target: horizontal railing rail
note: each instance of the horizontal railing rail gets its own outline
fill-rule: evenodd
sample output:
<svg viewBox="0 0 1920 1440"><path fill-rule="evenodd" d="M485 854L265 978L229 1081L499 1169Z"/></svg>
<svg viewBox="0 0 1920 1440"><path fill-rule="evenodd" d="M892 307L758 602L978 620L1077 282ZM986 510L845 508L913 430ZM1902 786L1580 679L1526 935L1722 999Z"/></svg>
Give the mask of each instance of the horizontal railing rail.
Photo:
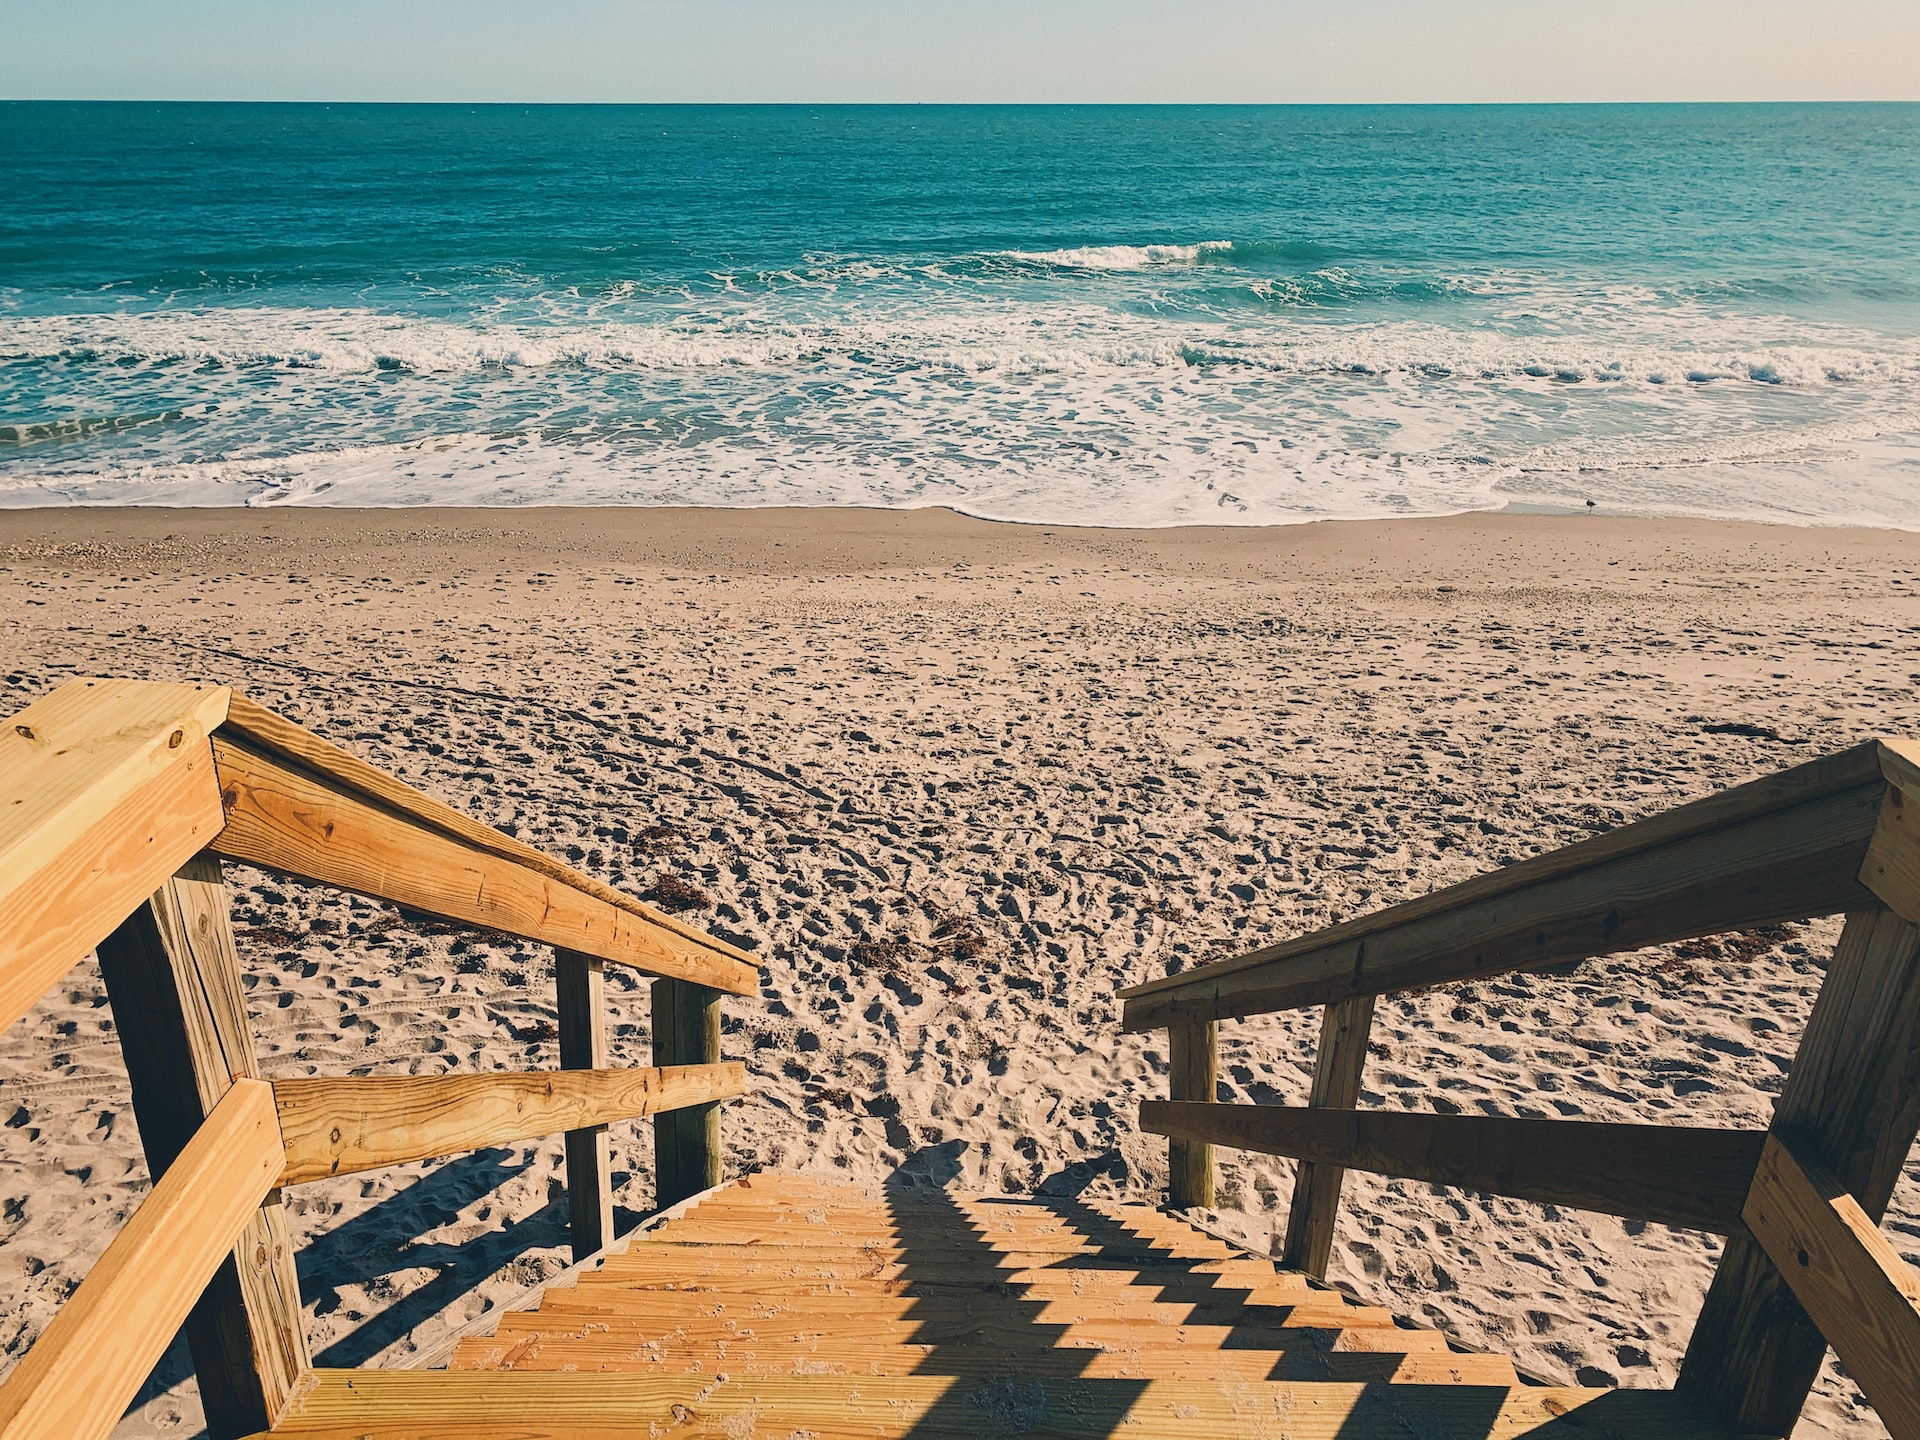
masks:
<svg viewBox="0 0 1920 1440"><path fill-rule="evenodd" d="M1888 770L1912 774L1920 796L1920 751L1877 740L1323 931L1122 990L1124 1030L1143 1031L1195 1020L1240 1018L1363 996L1419 989L1624 952L1670 942L1846 911L1880 903L1861 875L1881 820Z"/></svg>
<svg viewBox="0 0 1920 1440"><path fill-rule="evenodd" d="M228 689L108 680L73 681L9 718L0 732L0 1023L12 1024L89 951L97 954L130 1076L137 1121L156 1186L0 1390L0 1440L88 1440L108 1434L174 1334L185 1327L213 1440L266 1431L312 1374L280 1187L565 1133L571 1234L576 1258L601 1251L614 1237L607 1125L650 1116L655 1130L655 1204L664 1207L719 1183L718 1104L746 1092L745 1066L720 1061L720 996L755 992L759 970L747 954L467 816ZM250 1031L221 858L390 902L416 914L554 946L560 1068L538 1072L261 1079ZM611 1067L605 1027L604 966L611 962L653 976L653 1068Z"/></svg>
<svg viewBox="0 0 1920 1440"><path fill-rule="evenodd" d="M1920 1440L1920 1275L1898 1258L1877 1227L1920 1125L1920 744L1883 738L1350 922L1122 991L1124 1030L1168 1029L1170 1099L1141 1103L1141 1128L1169 1138L1169 1200L1176 1206L1211 1205L1215 1145L1299 1160L1282 1260L1323 1277L1329 1264L1343 1174L1348 1168L1717 1233L1728 1238L1678 1383L1705 1399L1735 1433L1780 1436L1791 1430L1830 1342L1898 1440ZM1848 918L1769 1128L1750 1130L1363 1110L1358 1108L1376 997L1839 912ZM1217 1092L1219 1022L1315 1004L1326 1006L1308 1107L1219 1103Z"/></svg>

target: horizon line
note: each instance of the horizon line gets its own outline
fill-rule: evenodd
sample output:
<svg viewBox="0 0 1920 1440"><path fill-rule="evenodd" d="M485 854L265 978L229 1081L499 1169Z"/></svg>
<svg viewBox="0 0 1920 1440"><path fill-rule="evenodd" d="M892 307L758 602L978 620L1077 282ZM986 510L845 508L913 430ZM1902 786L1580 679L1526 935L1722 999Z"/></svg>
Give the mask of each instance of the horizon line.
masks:
<svg viewBox="0 0 1920 1440"><path fill-rule="evenodd" d="M1242 109L1263 108L1340 109L1375 108L1571 108L1799 106L1920 106L1920 97L1680 99L1316 100L859 100L645 99L641 100L349 99L149 96L0 96L0 105L49 104L384 106L523 108L626 108L647 106L689 108L1136 108Z"/></svg>

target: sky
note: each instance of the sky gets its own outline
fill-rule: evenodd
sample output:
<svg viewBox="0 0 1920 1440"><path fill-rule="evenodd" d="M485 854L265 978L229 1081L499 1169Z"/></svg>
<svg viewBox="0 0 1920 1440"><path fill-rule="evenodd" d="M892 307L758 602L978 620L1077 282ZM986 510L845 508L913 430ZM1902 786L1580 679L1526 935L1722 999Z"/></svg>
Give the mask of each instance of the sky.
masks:
<svg viewBox="0 0 1920 1440"><path fill-rule="evenodd" d="M0 0L0 98L194 99L519 102L1511 102L1920 99L1920 0L1185 0L410 0Z"/></svg>

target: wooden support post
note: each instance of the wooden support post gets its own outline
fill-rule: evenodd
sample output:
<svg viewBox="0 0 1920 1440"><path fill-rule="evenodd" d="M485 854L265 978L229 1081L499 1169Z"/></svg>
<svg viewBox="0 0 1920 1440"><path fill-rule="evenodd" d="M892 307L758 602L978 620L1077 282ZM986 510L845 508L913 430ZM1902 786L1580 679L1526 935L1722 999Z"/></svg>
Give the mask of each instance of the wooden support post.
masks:
<svg viewBox="0 0 1920 1440"><path fill-rule="evenodd" d="M133 1106L150 1172L157 1183L235 1080L259 1078L219 860L204 854L191 860L97 948L131 1086ZM252 1434L276 1422L310 1363L303 1327L293 1251L278 1190L271 1193L195 1305L183 1328L192 1354L209 1433L216 1440Z"/></svg>
<svg viewBox="0 0 1920 1440"><path fill-rule="evenodd" d="M1880 1221L1920 1125L1920 929L1886 908L1850 913L1776 1109L1771 1131L1827 1169L1873 1223ZM1825 1355L1827 1342L1753 1234L1730 1235L1675 1386L1709 1403L1731 1431L1750 1435L1783 1436L1792 1430Z"/></svg>
<svg viewBox="0 0 1920 1440"><path fill-rule="evenodd" d="M1376 997L1367 994L1325 1006L1309 1106L1351 1110L1357 1108L1367 1054ZM1345 1170L1335 1165L1303 1160L1298 1165L1293 1197L1289 1211L1281 1265L1324 1279L1329 1264Z"/></svg>
<svg viewBox="0 0 1920 1440"><path fill-rule="evenodd" d="M654 1116L656 1186L655 1206L661 1209L721 1183L721 1152L719 1132L719 1102L715 1101ZM658 977L652 983L652 1029L655 1066L716 1064L720 1056L720 991L684 981Z"/></svg>
<svg viewBox="0 0 1920 1440"><path fill-rule="evenodd" d="M1218 1022L1210 1021L1171 1024L1168 1029L1170 1058L1169 1099L1214 1103L1217 1099L1218 1065ZM1169 1143L1169 1205L1174 1208L1211 1208L1215 1203L1215 1173L1213 1145L1172 1139Z"/></svg>
<svg viewBox="0 0 1920 1440"><path fill-rule="evenodd" d="M587 1070L607 1068L609 1064L604 1015L604 967L601 959L559 948L555 953L560 1062L562 1069ZM603 1248L615 1238L607 1126L597 1126L565 1132L571 1250L576 1263Z"/></svg>

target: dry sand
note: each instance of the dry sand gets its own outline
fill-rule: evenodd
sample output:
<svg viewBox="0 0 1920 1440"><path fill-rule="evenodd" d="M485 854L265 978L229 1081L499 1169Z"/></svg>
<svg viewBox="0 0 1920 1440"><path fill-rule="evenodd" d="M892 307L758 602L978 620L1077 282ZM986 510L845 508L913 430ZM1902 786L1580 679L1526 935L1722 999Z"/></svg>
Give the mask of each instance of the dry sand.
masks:
<svg viewBox="0 0 1920 1440"><path fill-rule="evenodd" d="M231 683L415 783L622 886L696 904L690 914L758 952L764 995L727 1005L725 1051L750 1064L754 1094L725 1113L730 1168L787 1167L879 1181L904 1166L991 1192L1081 1188L1151 1197L1164 1182L1164 1144L1135 1129L1135 1102L1165 1092L1164 1039L1118 1035L1115 988L1408 897L1880 732L1920 733L1920 535L1518 515L1233 531L1113 532L985 524L934 511L66 512L0 514L0 651L8 710L78 673ZM1733 945L1707 944L1383 1002L1363 1104L1414 1109L1763 1125L1795 1048L1837 926L1828 921ZM1357 1175L1350 1178L1335 1279L1554 1379L1669 1385L1719 1247L1710 1237ZM269 1075L556 1064L550 955L538 947L410 928L385 908L235 870L236 913L259 1045ZM565 1262L557 1143L305 1187L290 1196L314 1351L329 1364L396 1361ZM83 964L0 1042L0 1345L17 1358L140 1198L146 1177L98 972ZM1307 1089L1313 1014L1223 1026L1224 1087L1236 1101L1299 1102ZM1226 1153L1218 1227L1263 1248L1284 1220L1287 1162ZM122 1433L191 1434L198 1406L176 1350ZM1879 1425L1830 1365L1800 1433L1873 1435ZM634 1125L614 1131L622 1204L648 1208L648 1146ZM617 1063L646 1063L643 986L615 983ZM1912 1170L1888 1226L1907 1254L1920 1250Z"/></svg>

